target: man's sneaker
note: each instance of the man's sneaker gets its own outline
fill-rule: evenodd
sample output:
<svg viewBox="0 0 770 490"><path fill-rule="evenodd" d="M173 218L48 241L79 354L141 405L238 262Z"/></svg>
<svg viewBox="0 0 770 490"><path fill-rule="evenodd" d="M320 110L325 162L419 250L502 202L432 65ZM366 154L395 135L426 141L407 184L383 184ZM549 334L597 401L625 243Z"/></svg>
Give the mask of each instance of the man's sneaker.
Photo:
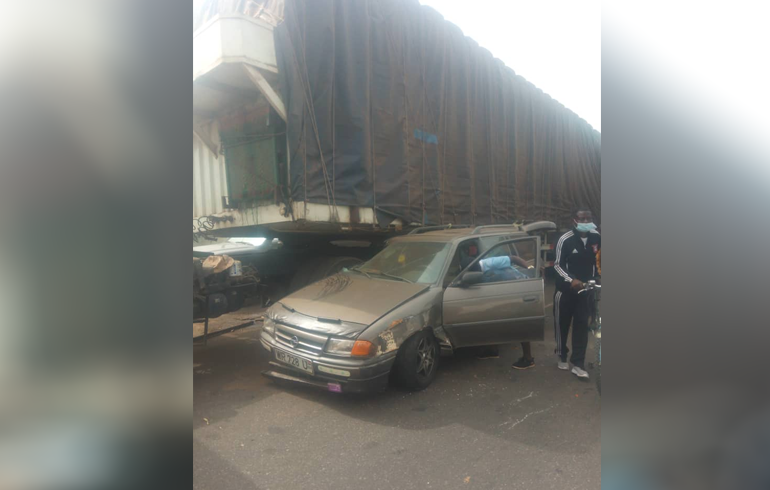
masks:
<svg viewBox="0 0 770 490"><path fill-rule="evenodd" d="M567 370L569 369L569 365L567 362L563 361L559 361L557 365L558 369L563 370Z"/></svg>
<svg viewBox="0 0 770 490"><path fill-rule="evenodd" d="M512 364L513 369L523 370L531 368L535 366L534 359L535 358L529 359L522 357L519 360Z"/></svg>
<svg viewBox="0 0 770 490"><path fill-rule="evenodd" d="M572 371L572 373L581 378L589 379L589 374L585 370L580 368L576 366L573 366Z"/></svg>

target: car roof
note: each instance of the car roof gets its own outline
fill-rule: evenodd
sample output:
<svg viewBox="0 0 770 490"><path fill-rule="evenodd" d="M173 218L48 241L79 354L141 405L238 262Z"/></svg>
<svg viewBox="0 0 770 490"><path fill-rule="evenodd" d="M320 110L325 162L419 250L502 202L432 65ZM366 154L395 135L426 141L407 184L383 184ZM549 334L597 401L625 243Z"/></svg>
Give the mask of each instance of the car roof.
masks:
<svg viewBox="0 0 770 490"><path fill-rule="evenodd" d="M495 236L502 235L509 235L516 238L529 236L526 232L522 231L518 226L512 225L502 225L486 227L474 233L475 229L470 227L460 228L450 228L441 230L429 231L424 233L403 235L391 239L391 242L399 241L434 242L441 242L448 243L462 240L466 238L473 237Z"/></svg>

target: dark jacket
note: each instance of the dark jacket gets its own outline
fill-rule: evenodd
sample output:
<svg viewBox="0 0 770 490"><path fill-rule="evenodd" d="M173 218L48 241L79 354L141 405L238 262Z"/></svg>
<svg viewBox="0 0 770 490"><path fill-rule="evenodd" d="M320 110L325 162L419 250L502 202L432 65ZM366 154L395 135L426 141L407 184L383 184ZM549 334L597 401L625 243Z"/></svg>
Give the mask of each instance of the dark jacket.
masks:
<svg viewBox="0 0 770 490"><path fill-rule="evenodd" d="M554 268L559 276L557 280L557 289L564 292L568 291L573 278L584 282L597 278L596 261L596 255L601 247L601 235L594 231L588 233L586 246L576 231L572 230L563 235L557 243Z"/></svg>

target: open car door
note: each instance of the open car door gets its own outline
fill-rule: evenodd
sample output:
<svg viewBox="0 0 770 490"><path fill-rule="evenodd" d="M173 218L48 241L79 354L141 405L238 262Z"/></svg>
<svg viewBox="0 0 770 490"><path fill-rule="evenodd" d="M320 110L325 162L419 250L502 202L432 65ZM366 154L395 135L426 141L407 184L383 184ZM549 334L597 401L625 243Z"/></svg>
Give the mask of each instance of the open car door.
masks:
<svg viewBox="0 0 770 490"><path fill-rule="evenodd" d="M443 305L443 322L445 330L455 348L506 343L518 341L536 341L544 339L545 310L544 285L540 269L540 237L527 237L502 241L481 255L453 280L444 292ZM471 272L477 263L487 265L481 261L495 257L510 257L510 266L484 272ZM495 263L504 264L508 262L504 259Z"/></svg>

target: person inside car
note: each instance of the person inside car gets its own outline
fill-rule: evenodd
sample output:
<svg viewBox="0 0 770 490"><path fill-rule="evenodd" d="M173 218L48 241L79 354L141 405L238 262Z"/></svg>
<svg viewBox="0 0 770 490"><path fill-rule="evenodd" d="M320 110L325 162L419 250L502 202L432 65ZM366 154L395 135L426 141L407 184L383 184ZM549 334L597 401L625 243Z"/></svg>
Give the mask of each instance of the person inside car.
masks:
<svg viewBox="0 0 770 490"><path fill-rule="evenodd" d="M519 257L511 256L498 256L483 259L479 262L481 270L483 274L483 278L482 282L497 282L524 279L528 278L528 275L518 270L511 265L513 257L517 259L521 260ZM526 268L526 263L522 260L525 265Z"/></svg>
<svg viewBox="0 0 770 490"><path fill-rule="evenodd" d="M460 262L461 270L463 270L469 266L478 256L478 244L474 241L469 241L460 248ZM480 272L479 264L475 264L470 270L476 272Z"/></svg>

